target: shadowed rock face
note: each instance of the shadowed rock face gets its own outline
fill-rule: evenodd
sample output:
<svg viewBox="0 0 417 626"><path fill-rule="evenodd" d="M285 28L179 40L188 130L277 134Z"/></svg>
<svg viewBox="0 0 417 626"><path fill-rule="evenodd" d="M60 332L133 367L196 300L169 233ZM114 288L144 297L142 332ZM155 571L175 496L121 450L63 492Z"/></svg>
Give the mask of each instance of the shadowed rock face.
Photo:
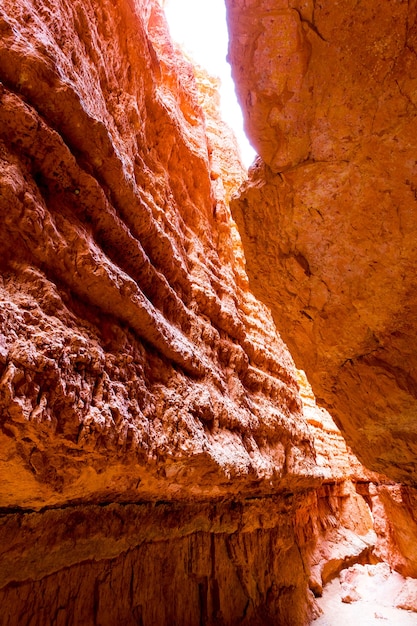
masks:
<svg viewBox="0 0 417 626"><path fill-rule="evenodd" d="M240 99L245 112L248 132L264 163L258 162L232 209L243 240L252 290L271 308L276 323L298 366L306 371L317 397L332 413L355 452L367 466L406 483L415 484L417 475L417 352L414 345L417 322L416 255L417 201L416 118L417 43L416 6L406 2L281 2L229 0L230 57Z"/></svg>

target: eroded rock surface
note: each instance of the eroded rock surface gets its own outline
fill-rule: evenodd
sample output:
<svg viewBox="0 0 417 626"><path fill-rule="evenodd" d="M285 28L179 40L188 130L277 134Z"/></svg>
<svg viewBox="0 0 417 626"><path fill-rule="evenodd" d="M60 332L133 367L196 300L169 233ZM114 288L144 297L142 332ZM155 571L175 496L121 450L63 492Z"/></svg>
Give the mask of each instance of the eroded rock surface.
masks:
<svg viewBox="0 0 417 626"><path fill-rule="evenodd" d="M3 412L1 504L11 506L37 507L93 497L106 501L122 493L127 498L213 494L213 482L220 495L243 487L258 493L261 478L282 479L284 475L311 475L314 458L310 435L303 421L294 366L265 309L251 295L233 239L235 235L226 203L226 195L211 178L210 151L206 127L192 65L174 50L157 3L57 3L51 11L46 4L5 2L2 9L1 90L2 280L2 364L1 399ZM244 174L235 155L235 169Z"/></svg>
<svg viewBox="0 0 417 626"><path fill-rule="evenodd" d="M230 56L249 134L261 157L232 210L242 236L252 289L272 310L277 325L298 366L305 369L319 402L327 406L354 450L368 467L386 474L397 481L416 484L417 434L416 427L417 353L414 346L417 323L416 254L417 203L416 118L417 43L416 8L414 3L385 1L365 3L285 0L229 0Z"/></svg>
<svg viewBox="0 0 417 626"><path fill-rule="evenodd" d="M391 571L389 567L383 563L373 565L356 565L342 572L339 579L335 579L329 586L319 602L324 614L312 624L316 626L330 626L334 624L342 623L347 626L354 626L359 623L369 625L385 624L394 626L412 626L416 623L415 604L413 609L413 580L403 578L400 574Z"/></svg>
<svg viewBox="0 0 417 626"><path fill-rule="evenodd" d="M171 42L159 4L148 0L90 1L4 0L0 9L0 244L2 249L0 291L0 597L2 626L46 626L127 625L158 626L307 624L314 611L314 594L345 565L368 558L375 540L369 506L372 478L353 457L329 415L317 406L307 382L296 369L267 309L250 292L239 235L229 213L229 199L245 177L230 134L217 115L215 82L187 61Z"/></svg>

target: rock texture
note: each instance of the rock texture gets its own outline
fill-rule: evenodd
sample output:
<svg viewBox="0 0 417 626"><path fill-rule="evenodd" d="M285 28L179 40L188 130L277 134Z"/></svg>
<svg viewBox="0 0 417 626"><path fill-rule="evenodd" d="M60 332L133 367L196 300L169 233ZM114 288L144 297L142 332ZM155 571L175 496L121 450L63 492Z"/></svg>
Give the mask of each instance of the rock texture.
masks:
<svg viewBox="0 0 417 626"><path fill-rule="evenodd" d="M316 626L327 626L331 624L342 623L347 626L355 626L359 623L369 626L383 623L398 626L414 626L416 619L413 606L413 590L415 581L410 579L406 580L399 574L393 571L384 563L379 563L375 565L355 565L341 573L339 579L335 579L328 587L322 597L318 602L324 614L312 623Z"/></svg>
<svg viewBox="0 0 417 626"><path fill-rule="evenodd" d="M9 515L1 522L1 535L9 544L2 551L2 622L6 625L60 623L79 624L201 624L308 624L312 598L307 589L308 553L314 546L322 529L318 522L317 499L312 491L309 495L299 493L248 501L244 500L203 505L198 502L188 504L122 505L72 507L70 511L58 509L38 513ZM321 495L321 507L333 499ZM323 514L321 524L333 523Z"/></svg>
<svg viewBox="0 0 417 626"><path fill-rule="evenodd" d="M317 398L330 410L354 451L367 466L407 484L416 484L417 435L416 426L417 354L414 341L417 324L416 253L417 203L416 118L417 34L415 3L382 1L363 3L297 0L229 0L230 58L250 137L261 155L232 210L242 236L252 289L272 310L274 319L298 366L306 371Z"/></svg>
<svg viewBox="0 0 417 626"><path fill-rule="evenodd" d="M417 556L415 546L417 534L417 513L416 501L417 495L415 490L399 485L382 484L376 487L372 485L366 486L370 497L366 496L361 488L358 489L367 499L371 507L374 518L374 527L378 536L375 552L376 557L388 563L397 571L405 577L417 578Z"/></svg>
<svg viewBox="0 0 417 626"><path fill-rule="evenodd" d="M211 170L206 124L191 64L173 50L158 4L142 3L58 3L52 12L44 4L5 2L2 9L2 47L0 53L2 167L1 171L2 315L2 441L0 505L38 507L88 499L112 500L120 494L127 498L213 494L213 481L220 495L243 488L259 493L259 479L281 480L286 475L312 475L314 459L311 437L302 419L296 376L290 355L277 334L266 310L250 294L233 238L237 238L226 209L226 195L216 183L218 164ZM235 169L244 174L235 156Z"/></svg>
<svg viewBox="0 0 417 626"><path fill-rule="evenodd" d="M352 562L369 560L376 540L369 506L373 480L350 454L329 415L317 407L304 376L297 371L267 309L250 292L239 235L229 212L229 200L244 177L230 133L220 120L215 106L216 84L172 46L159 3L148 0L88 1L4 0L0 8L0 291L0 597L2 626L104 626L125 625L158 626L307 624L314 612L314 599L324 583Z"/></svg>

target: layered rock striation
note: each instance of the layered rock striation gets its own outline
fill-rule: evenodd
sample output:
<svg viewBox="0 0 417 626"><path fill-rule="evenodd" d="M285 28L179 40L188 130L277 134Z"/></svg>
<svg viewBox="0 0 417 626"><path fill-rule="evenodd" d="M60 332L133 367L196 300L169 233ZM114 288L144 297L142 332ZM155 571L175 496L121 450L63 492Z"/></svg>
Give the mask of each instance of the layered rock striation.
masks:
<svg viewBox="0 0 417 626"><path fill-rule="evenodd" d="M297 370L266 309L250 291L239 235L230 214L229 200L245 178L233 138L217 114L215 82L195 67L172 45L159 2L148 0L89 1L5 0L0 8L0 272L0 592L2 623L6 626L139 624L143 626L233 624L307 624L314 612L314 599L326 581L351 562L368 562L376 540L369 506L380 477L370 476L350 454L330 416L317 407L305 379ZM392 555L397 539L379 516L386 553Z"/></svg>
<svg viewBox="0 0 417 626"><path fill-rule="evenodd" d="M316 2L253 0L229 0L230 57L249 135L261 155L232 210L242 236L252 289L272 310L274 319L298 366L305 370L320 402L328 407L356 454L369 467L410 485L416 485L416 422L417 356L414 339L417 325L416 276L416 230L417 224L416 165L416 8L413 2Z"/></svg>
<svg viewBox="0 0 417 626"><path fill-rule="evenodd" d="M53 11L36 3L6 2L2 10L1 91L2 187L2 366L1 395L3 423L1 505L36 508L94 497L106 502L123 492L123 498L157 496L159 488L164 497L211 493L216 482L219 496L231 490L230 477L258 494L260 478L282 479L285 474L310 475L314 457L310 436L303 422L294 366L265 309L250 295L226 203L227 190L220 189L206 132L206 123L192 66L172 48L158 4L125 2L115 3L58 3ZM235 155L235 168L242 179L244 173Z"/></svg>

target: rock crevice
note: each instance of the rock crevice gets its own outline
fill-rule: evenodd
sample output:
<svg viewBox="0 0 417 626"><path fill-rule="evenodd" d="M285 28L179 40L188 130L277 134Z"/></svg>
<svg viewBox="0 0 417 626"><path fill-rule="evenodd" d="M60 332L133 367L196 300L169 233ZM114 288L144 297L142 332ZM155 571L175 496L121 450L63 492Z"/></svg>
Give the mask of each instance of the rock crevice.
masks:
<svg viewBox="0 0 417 626"><path fill-rule="evenodd" d="M232 135L218 114L216 81L186 59L170 40L160 1L148 0L88 1L4 0L0 9L0 409L0 596L4 626L168 625L309 624L324 583L353 561L387 559L406 575L414 575L416 558L407 556L413 524L413 492L366 471L351 454L329 414L317 406L304 374L297 370L269 312L250 288L239 234L228 204L246 177ZM256 71L246 77L252 130L265 163L254 170L235 204L245 204L243 236L255 243L261 226L269 227L272 239L265 237L265 254L276 253L295 278L281 302L296 302L302 315L303 354L310 355L312 338L306 330L334 297L334 277L319 273L320 265L297 230L296 244L285 228L309 211L318 224L328 220L320 159L347 190L362 170L349 152L318 150L310 89L316 55L334 39L324 11L307 3L245 3L231 2L242 63L249 49L255 55ZM367 317L378 319L379 304L364 312L358 285L349 286L352 305L371 330L352 345L343 334L348 323L319 328L325 347L325 331L340 335L337 356L348 372L378 355L380 370L385 362L382 322L375 330ZM252 200L282 211L279 237L274 238L273 222L253 223ZM401 394L413 394L413 375L398 375L403 364L389 362L384 377L401 379ZM318 255L336 245L339 226L325 239L312 235ZM413 218L399 203L398 242ZM318 200L299 208L304 187L313 190ZM287 142L286 119L298 132ZM267 47L267 68L259 74ZM323 366L318 358L315 384ZM256 23L253 45L247 39ZM249 273L254 258L249 247Z"/></svg>

